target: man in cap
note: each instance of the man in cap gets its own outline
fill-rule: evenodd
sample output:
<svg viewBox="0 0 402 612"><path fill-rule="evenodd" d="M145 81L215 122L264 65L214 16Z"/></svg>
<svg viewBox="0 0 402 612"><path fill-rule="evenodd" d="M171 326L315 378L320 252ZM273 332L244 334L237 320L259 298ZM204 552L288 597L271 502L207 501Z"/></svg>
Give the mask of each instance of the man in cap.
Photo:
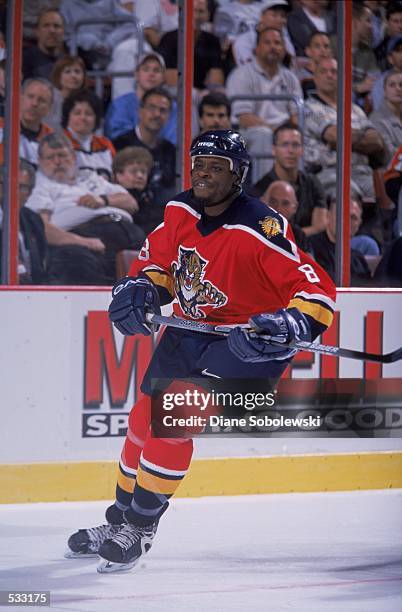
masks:
<svg viewBox="0 0 402 612"><path fill-rule="evenodd" d="M107 111L105 121L105 134L112 140L123 134L135 129L138 123L141 101L145 93L151 89L162 86L165 82L165 75L166 71L164 59L160 54L152 51L144 54L141 58L135 70L135 86L133 91L124 95L120 96L111 102ZM162 128L160 136L169 140L172 144L176 144L177 104L173 101L171 110L167 122Z"/></svg>

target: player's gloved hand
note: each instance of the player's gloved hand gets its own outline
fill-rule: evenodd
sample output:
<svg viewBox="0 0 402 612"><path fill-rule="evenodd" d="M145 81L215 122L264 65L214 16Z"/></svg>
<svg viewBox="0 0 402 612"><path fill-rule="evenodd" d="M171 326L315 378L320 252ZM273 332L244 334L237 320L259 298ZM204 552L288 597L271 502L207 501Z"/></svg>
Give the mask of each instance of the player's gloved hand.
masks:
<svg viewBox="0 0 402 612"><path fill-rule="evenodd" d="M149 280L143 277L124 277L113 286L112 293L112 301L109 307L109 318L118 330L125 335L132 335L136 334L151 335L151 325L146 322L145 315L148 311L154 314L160 314L160 302L158 293L154 284Z"/></svg>
<svg viewBox="0 0 402 612"><path fill-rule="evenodd" d="M237 327L228 334L228 342L230 350L242 361L254 363L275 360L282 360L292 358L298 350L287 347L282 347L271 344L269 340L261 338L260 334L271 336L271 340L285 344L294 340L311 341L311 333L309 324L305 316L296 308L281 309L274 313L265 313L251 317L249 321L250 326L256 329L256 332L246 332L243 328Z"/></svg>

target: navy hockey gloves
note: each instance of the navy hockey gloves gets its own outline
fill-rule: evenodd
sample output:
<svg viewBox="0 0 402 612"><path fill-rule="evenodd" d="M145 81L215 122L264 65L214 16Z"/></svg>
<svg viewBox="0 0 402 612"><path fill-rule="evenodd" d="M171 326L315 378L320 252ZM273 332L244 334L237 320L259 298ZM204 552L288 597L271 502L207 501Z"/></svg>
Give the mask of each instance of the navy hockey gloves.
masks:
<svg viewBox="0 0 402 612"><path fill-rule="evenodd" d="M259 334L269 335L273 341L286 344L294 340L311 341L310 326L305 316L297 308L281 309L274 313L266 313L254 316L249 319L249 323L257 332L247 332L240 327L234 328L227 337L230 350L242 361L253 363L275 360L282 360L292 358L297 351L291 348L272 345L269 340L261 338Z"/></svg>
<svg viewBox="0 0 402 612"><path fill-rule="evenodd" d="M112 293L112 301L109 307L109 318L115 326L122 334L127 335L142 334L147 336L151 334L151 326L146 322L145 315L148 311L154 314L160 314L160 302L158 293L154 284L146 278L142 277L124 277L113 286Z"/></svg>

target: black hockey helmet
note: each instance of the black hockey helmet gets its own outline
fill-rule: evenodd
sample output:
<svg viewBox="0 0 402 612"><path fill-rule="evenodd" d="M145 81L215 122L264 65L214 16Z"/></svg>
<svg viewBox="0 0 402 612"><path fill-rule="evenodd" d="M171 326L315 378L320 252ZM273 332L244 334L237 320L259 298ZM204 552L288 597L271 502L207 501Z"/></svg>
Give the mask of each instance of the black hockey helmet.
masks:
<svg viewBox="0 0 402 612"><path fill-rule="evenodd" d="M250 163L250 158L243 137L237 132L230 130L211 130L205 132L193 139L190 150L190 155L193 163L194 158L198 156L212 156L226 158L230 163L230 169L240 177L241 183L245 180Z"/></svg>

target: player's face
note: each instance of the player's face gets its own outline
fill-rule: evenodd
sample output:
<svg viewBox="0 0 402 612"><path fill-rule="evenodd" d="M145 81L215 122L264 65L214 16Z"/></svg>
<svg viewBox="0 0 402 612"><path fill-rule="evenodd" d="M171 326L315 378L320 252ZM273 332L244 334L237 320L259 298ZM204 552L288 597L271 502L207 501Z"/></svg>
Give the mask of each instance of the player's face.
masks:
<svg viewBox="0 0 402 612"><path fill-rule="evenodd" d="M302 143L301 134L295 130L286 130L279 132L276 145L273 148L273 153L276 161L282 168L289 169L297 168L302 154Z"/></svg>
<svg viewBox="0 0 402 612"><path fill-rule="evenodd" d="M210 206L222 200L231 192L234 181L234 176L230 169L229 161L223 158L210 156L197 156L193 161L191 176L193 192L196 198L202 206Z"/></svg>
<svg viewBox="0 0 402 612"><path fill-rule="evenodd" d="M47 177L61 183L67 183L74 177L76 164L75 154L67 147L62 147L55 149L51 148L48 144L44 144L40 157L40 169Z"/></svg>
<svg viewBox="0 0 402 612"><path fill-rule="evenodd" d="M203 112L200 118L200 126L202 131L217 130L217 129L222 130L229 129L231 128L230 119L225 105L214 106L210 105L205 105L203 108Z"/></svg>

